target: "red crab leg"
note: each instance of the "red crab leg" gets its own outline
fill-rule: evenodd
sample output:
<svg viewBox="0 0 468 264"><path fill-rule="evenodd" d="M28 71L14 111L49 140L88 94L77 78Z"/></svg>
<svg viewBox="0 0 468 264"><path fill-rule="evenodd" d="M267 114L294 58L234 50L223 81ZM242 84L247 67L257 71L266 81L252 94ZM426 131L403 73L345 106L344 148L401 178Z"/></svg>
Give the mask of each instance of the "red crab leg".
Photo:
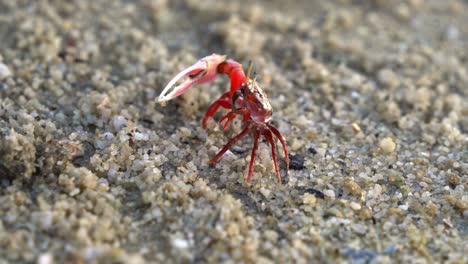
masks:
<svg viewBox="0 0 468 264"><path fill-rule="evenodd" d="M277 160L276 145L273 138L272 132L269 130L264 130L263 134L269 143L270 143L271 147L272 156L274 164L276 175L279 183L281 183L281 177L278 166Z"/></svg>
<svg viewBox="0 0 468 264"><path fill-rule="evenodd" d="M239 114L242 114L243 116L243 121L245 122L250 119L250 112L245 108L239 108L230 112L223 116L219 122L220 124L225 120L227 121L223 127L225 129L226 129L234 118Z"/></svg>
<svg viewBox="0 0 468 264"><path fill-rule="evenodd" d="M253 170L253 166L259 142L260 133L258 130L254 130L254 143L252 151L249 165L248 174L246 178L246 181L249 182L251 178Z"/></svg>
<svg viewBox="0 0 468 264"><path fill-rule="evenodd" d="M232 145L247 134L250 130L250 124L247 124L245 128L237 135L231 139L229 141L209 162L211 164L215 163Z"/></svg>
<svg viewBox="0 0 468 264"><path fill-rule="evenodd" d="M284 152L286 163L286 168L289 169L289 158L287 149L286 144L283 138L280 133L276 128L269 124L266 124L270 129L273 134L277 137L282 145L283 150Z"/></svg>
<svg viewBox="0 0 468 264"><path fill-rule="evenodd" d="M206 128L206 124L209 118L213 116L219 108L219 107L223 107L227 109L232 108L231 101L229 98L229 92L228 92L224 94L220 97L220 98L211 104L206 112L202 122L202 127L205 128Z"/></svg>

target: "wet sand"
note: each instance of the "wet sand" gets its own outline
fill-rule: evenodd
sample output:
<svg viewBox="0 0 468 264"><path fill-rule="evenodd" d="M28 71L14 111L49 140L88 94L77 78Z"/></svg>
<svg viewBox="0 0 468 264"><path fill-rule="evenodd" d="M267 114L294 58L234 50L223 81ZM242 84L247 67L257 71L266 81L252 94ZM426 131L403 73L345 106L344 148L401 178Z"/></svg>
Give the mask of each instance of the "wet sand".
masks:
<svg viewBox="0 0 468 264"><path fill-rule="evenodd" d="M403 262L426 263L466 263L468 224L468 56L468 2L427 0L393 1L260 1L248 4L232 1L146 1L0 1L0 263L206 263L301 263L322 262L380 263ZM245 65L253 61L258 81L268 95L274 111L272 121L285 137L293 162L283 184L277 184L269 144L260 142L252 182L245 182L253 137L247 136L211 167L208 162L225 143L243 127L239 118L224 132L218 123L221 112L202 130L201 121L208 106L229 88L229 80L224 76L213 83L199 86L162 106L155 101L166 83L179 71L211 53L225 54ZM284 156L280 155L281 174L286 175Z"/></svg>

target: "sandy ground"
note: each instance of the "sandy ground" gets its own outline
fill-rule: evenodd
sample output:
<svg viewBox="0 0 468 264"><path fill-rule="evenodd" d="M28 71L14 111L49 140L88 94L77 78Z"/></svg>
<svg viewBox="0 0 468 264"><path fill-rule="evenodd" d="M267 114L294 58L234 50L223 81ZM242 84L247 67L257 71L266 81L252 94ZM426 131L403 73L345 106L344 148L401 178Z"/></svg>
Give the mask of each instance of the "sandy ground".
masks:
<svg viewBox="0 0 468 264"><path fill-rule="evenodd" d="M149 263L154 262L177 263L230 261L247 263L366 262L467 263L468 241L468 117L468 2L431 0L375 1L261 1L249 4L233 1L171 1L159 0L125 1L10 1L2 0L0 9L0 263ZM200 58L215 52L226 55L246 65L252 59L260 83L268 95L274 110L272 122L286 138L293 163L283 184L277 184L268 144L261 142L252 182L248 185L244 179L252 145L251 136L245 138L212 167L207 162L241 127L240 119L226 132L212 119L207 130L201 129L201 119L209 104L227 90L229 80L224 77L211 84L197 87L163 107L154 101L164 86L176 73ZM280 155L281 174L286 175L284 157Z"/></svg>

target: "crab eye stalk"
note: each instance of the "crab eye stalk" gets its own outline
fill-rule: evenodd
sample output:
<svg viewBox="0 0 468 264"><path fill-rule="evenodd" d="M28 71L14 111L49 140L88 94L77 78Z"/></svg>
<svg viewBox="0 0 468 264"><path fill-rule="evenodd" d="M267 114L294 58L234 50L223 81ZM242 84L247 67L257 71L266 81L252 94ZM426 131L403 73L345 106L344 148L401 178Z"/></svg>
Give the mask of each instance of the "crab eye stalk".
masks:
<svg viewBox="0 0 468 264"><path fill-rule="evenodd" d="M250 76L253 66L253 62L250 60L248 64L247 74L246 77L248 81L250 77Z"/></svg>

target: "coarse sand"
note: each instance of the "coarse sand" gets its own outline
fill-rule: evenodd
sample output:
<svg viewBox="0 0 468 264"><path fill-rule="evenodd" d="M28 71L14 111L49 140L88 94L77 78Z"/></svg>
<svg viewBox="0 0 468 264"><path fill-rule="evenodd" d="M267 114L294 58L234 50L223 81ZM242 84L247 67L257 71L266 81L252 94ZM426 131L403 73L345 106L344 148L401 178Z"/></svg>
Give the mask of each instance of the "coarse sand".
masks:
<svg viewBox="0 0 468 264"><path fill-rule="evenodd" d="M335 263L340 262L363 263L468 263L468 2L461 0L404 0L266 1L163 0L119 1L0 0L0 263ZM292 166L287 174L283 155L279 155L283 184L277 184L269 146L261 141L251 183L244 180L252 146L250 135L239 142L212 166L208 162L228 140L243 128L239 118L224 132L218 123L222 110L202 130L201 121L208 105L228 90L229 79L223 76L213 83L199 86L163 106L155 102L164 85L181 70L212 53L225 54L245 65L253 61L258 81L268 95L274 111L272 122L286 138Z"/></svg>

